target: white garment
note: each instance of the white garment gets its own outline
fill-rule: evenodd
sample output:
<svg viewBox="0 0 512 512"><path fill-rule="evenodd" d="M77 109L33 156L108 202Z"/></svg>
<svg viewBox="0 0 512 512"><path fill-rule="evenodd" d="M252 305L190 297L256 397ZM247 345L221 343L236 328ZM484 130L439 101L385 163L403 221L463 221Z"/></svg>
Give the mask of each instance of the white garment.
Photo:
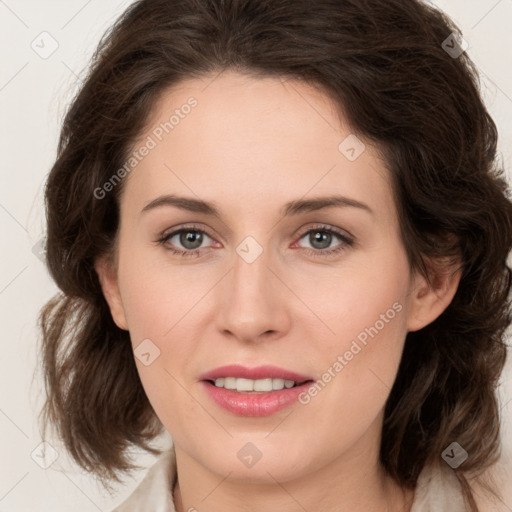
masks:
<svg viewBox="0 0 512 512"><path fill-rule="evenodd" d="M176 512L173 502L172 491L176 475L176 461L174 449L172 448L162 454L150 468L144 478L132 493L117 507L110 512ZM448 468L435 471L425 467L419 476L411 512L465 512L465 508L460 485L452 470Z"/></svg>

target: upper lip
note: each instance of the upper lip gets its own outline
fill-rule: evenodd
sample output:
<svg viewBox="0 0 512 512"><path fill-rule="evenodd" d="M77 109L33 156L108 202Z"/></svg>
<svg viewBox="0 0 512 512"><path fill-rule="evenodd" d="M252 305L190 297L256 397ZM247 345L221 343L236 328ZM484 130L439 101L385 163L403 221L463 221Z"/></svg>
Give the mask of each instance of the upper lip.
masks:
<svg viewBox="0 0 512 512"><path fill-rule="evenodd" d="M213 381L218 378L225 377L245 378L255 380L269 378L279 378L296 382L303 382L313 380L312 377L274 366L270 365L267 365L255 367L247 367L237 364L233 364L216 368L203 374L198 378L201 380L209 380Z"/></svg>

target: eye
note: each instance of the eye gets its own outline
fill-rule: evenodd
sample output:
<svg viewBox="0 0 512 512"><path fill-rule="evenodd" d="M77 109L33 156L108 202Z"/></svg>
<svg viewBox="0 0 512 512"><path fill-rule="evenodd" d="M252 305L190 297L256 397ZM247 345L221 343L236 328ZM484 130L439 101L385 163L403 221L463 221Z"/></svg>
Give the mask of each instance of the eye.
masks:
<svg viewBox="0 0 512 512"><path fill-rule="evenodd" d="M171 253L187 257L190 256L199 256L201 247L206 237L212 240L212 239L205 231L194 226L190 226L186 227L183 227L168 234L164 234L161 238L157 240L158 243L165 246ZM180 245L184 249L179 249Z"/></svg>
<svg viewBox="0 0 512 512"><path fill-rule="evenodd" d="M312 248L306 248L307 253L313 256L327 256L336 255L340 253L344 250L353 245L354 242L352 238L336 229L321 225L310 229L301 235L300 240L306 238ZM333 248L329 248L331 244L336 238L342 242Z"/></svg>

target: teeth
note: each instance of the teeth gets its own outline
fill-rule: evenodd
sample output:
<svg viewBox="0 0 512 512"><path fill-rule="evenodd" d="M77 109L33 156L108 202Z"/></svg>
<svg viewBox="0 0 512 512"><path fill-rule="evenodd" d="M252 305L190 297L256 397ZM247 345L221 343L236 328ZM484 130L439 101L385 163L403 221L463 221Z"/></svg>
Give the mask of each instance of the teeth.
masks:
<svg viewBox="0 0 512 512"><path fill-rule="evenodd" d="M217 378L215 381L215 387L222 387L226 389L235 390L239 392L250 392L254 391L259 392L267 392L281 390L284 388L292 388L296 384L294 381L277 378L272 379L270 378L253 380L244 378L224 377L226 378Z"/></svg>
<svg viewBox="0 0 512 512"><path fill-rule="evenodd" d="M236 384L237 378L227 377L224 379L224 386L222 386L226 389L236 389Z"/></svg>
<svg viewBox="0 0 512 512"><path fill-rule="evenodd" d="M272 391L273 387L273 382L271 378L266 378L268 379L261 379L255 380L250 382L254 391L263 392L268 392Z"/></svg>

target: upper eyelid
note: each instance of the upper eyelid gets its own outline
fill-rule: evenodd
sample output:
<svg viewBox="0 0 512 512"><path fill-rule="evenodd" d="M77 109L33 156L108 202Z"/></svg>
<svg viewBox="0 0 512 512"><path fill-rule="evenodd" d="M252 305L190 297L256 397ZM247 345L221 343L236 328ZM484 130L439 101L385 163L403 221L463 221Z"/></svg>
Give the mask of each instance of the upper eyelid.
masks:
<svg viewBox="0 0 512 512"><path fill-rule="evenodd" d="M185 225L183 226L166 230L162 233L161 238L167 238L175 235L183 231L196 231L203 232L211 238L214 239L214 237L210 234L208 229L207 229L201 225Z"/></svg>

